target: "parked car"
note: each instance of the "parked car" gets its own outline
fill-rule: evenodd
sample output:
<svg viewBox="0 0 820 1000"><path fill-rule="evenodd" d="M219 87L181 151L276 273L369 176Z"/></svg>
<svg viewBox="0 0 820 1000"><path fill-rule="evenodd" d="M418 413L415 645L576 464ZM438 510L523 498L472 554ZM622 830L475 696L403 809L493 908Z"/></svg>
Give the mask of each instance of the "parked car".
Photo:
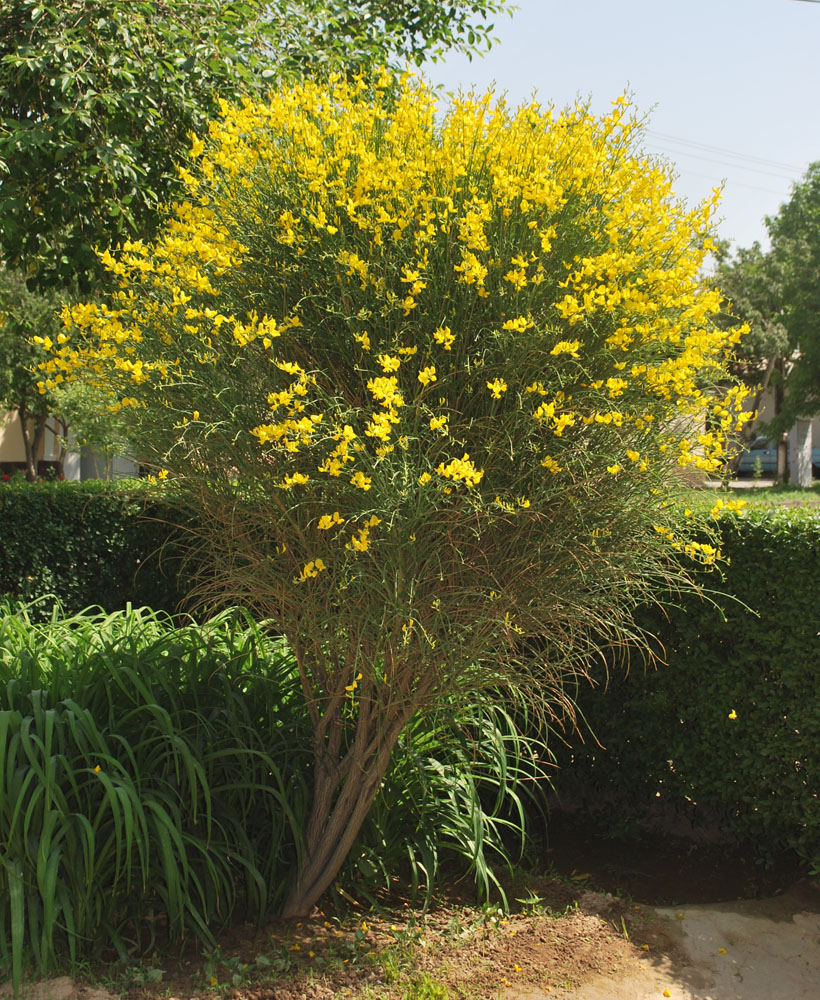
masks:
<svg viewBox="0 0 820 1000"><path fill-rule="evenodd" d="M776 475L777 469L777 444L763 436L757 436L742 455L737 470L739 475L751 475L757 472L767 477ZM812 468L814 476L820 476L820 447L814 447L811 453Z"/></svg>

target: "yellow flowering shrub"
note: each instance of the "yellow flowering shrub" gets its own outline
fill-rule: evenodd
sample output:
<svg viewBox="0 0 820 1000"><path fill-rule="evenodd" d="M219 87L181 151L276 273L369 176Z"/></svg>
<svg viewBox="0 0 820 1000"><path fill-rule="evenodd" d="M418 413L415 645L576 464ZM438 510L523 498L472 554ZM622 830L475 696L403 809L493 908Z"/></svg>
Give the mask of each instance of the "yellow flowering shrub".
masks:
<svg viewBox="0 0 820 1000"><path fill-rule="evenodd" d="M109 390L112 408L128 407L146 461L168 470L169 488L205 514L211 529L197 543L214 555L203 595L238 597L257 609L289 638L302 663L305 697L323 752L344 761L348 744L335 733L350 726L365 757L358 765L359 799L366 801L386 747L418 705L457 684L472 689L527 675L553 706L564 672L579 668L599 642L629 634L630 610L657 579L680 573L674 551L704 563L719 557L693 523L674 525L667 495L683 469L713 472L725 459L727 440L745 418L725 368L740 333L714 327L720 297L699 278L716 198L690 209L673 199L670 167L640 152L638 117L623 97L600 119L580 105L558 113L533 103L515 110L490 95L461 94L444 110L424 81L380 79L305 83L262 102L224 108L205 141L197 137L182 175L187 192L153 245L130 241L104 259L120 285L108 301L66 308L63 337L43 369L43 388L82 372ZM330 861L314 844L292 909L303 908ZM539 637L539 658L519 655L531 636ZM360 672L355 710L343 693ZM346 801L344 774L333 802Z"/></svg>

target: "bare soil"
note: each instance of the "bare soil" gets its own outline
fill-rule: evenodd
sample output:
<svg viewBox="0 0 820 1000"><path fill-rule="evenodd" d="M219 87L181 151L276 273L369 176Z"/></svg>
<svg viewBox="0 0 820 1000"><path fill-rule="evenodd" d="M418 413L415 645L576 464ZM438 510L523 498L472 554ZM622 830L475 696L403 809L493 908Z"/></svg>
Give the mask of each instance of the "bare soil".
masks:
<svg viewBox="0 0 820 1000"><path fill-rule="evenodd" d="M654 836L645 841L620 843L570 825L553 831L549 856L561 860L550 877L520 876L506 887L511 911L506 917L499 907L470 904L456 885L425 915L398 892L376 910L344 900L345 912L318 911L303 921L271 920L262 928L241 924L222 936L217 952L150 955L132 968L100 967L84 982L63 978L26 986L24 1000L222 1000L473 1000L648 1000L662 997L685 1000L815 1000L820 979L820 887L786 859L767 869L724 845L699 844ZM675 904L654 908L646 902ZM600 890L614 885L619 893Z"/></svg>

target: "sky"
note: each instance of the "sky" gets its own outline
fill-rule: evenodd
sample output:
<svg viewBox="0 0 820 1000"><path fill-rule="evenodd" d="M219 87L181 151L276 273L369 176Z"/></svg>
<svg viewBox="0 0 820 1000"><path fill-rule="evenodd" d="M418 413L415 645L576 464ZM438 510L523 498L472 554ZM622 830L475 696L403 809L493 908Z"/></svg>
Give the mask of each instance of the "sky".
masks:
<svg viewBox="0 0 820 1000"><path fill-rule="evenodd" d="M580 0L517 0L514 16L495 19L497 42L487 54L470 61L456 52L424 67L426 77L449 90L494 87L516 105L535 95L540 102L561 108L579 98L590 99L593 113L605 113L618 95L629 91L639 112L650 114L643 141L645 150L667 156L677 171L676 193L693 204L710 195L713 187L724 183L717 235L745 248L756 240L768 245L764 217L775 214L811 162L820 159L820 3L804 0Z"/></svg>

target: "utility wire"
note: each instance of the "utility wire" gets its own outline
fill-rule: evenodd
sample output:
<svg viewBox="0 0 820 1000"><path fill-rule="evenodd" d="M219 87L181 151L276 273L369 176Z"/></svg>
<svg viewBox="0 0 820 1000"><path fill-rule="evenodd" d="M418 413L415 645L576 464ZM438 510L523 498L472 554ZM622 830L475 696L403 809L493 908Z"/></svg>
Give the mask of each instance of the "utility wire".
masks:
<svg viewBox="0 0 820 1000"><path fill-rule="evenodd" d="M790 172L791 174L804 172L805 167L737 152L723 147L715 146L663 133L650 129L646 129L644 135L666 142L670 142L702 151L729 157L750 163L758 164L762 167L767 167ZM820 2L820 0L807 0L807 2ZM750 166L743 169L757 169Z"/></svg>

